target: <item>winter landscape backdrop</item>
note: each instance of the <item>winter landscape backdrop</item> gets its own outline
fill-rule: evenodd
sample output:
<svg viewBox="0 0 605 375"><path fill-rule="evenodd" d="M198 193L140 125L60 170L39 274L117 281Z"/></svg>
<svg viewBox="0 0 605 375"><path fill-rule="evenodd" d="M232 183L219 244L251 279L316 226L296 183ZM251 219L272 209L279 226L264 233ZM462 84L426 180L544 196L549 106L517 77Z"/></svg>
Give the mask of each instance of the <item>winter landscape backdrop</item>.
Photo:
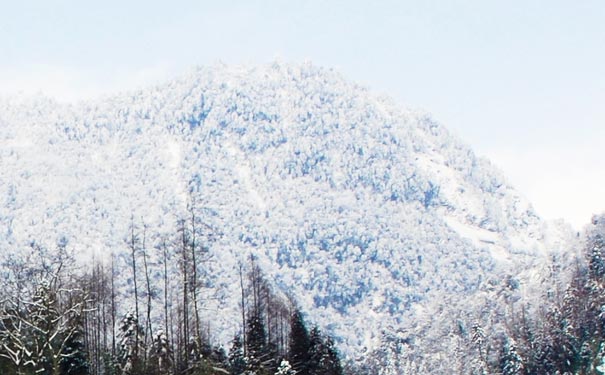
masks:
<svg viewBox="0 0 605 375"><path fill-rule="evenodd" d="M3 373L94 374L276 373L363 374L597 373L603 357L603 219L596 217L584 233L574 232L568 224L543 220L489 160L480 157L426 113L408 110L351 82L333 70L312 65L276 63L258 66L217 65L196 69L178 79L143 90L75 104L63 104L44 97L8 97L0 100L0 234L3 285L0 336Z"/></svg>
<svg viewBox="0 0 605 375"><path fill-rule="evenodd" d="M232 374L236 375L605 374L605 238L602 145L605 141L605 3L598 1L380 0L285 1L107 0L100 2L30 0L4 2L0 16L0 375L179 375Z"/></svg>

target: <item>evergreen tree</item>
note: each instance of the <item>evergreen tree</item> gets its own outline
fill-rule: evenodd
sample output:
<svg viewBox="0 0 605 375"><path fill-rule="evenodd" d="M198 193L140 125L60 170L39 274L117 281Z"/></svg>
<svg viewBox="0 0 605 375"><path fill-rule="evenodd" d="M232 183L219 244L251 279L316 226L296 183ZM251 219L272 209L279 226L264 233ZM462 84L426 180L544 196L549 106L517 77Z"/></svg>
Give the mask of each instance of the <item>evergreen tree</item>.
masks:
<svg viewBox="0 0 605 375"><path fill-rule="evenodd" d="M320 369L320 363L322 355L322 344L321 333L318 327L316 326L311 330L310 337L309 356L309 360L307 364L307 370L309 374L317 374Z"/></svg>
<svg viewBox="0 0 605 375"><path fill-rule="evenodd" d="M523 362L521 356L518 354L517 349L515 342L512 338L507 337L504 345L502 358L501 361L501 369L503 375L519 375L523 373Z"/></svg>
<svg viewBox="0 0 605 375"><path fill-rule="evenodd" d="M240 375L245 371L246 367L246 360L244 357L243 345L239 335L235 335L233 341L232 346L229 352L228 360L230 373L234 375Z"/></svg>
<svg viewBox="0 0 605 375"><path fill-rule="evenodd" d="M485 333L482 327L477 323L475 323L472 328L472 333L471 340L476 346L479 353L479 357L483 360L485 356L484 344L485 342Z"/></svg>
<svg viewBox="0 0 605 375"><path fill-rule="evenodd" d="M82 331L79 327L66 341L66 344L60 360L61 374L64 375L88 375L90 372L90 366L88 361L88 357L83 339L83 335Z"/></svg>
<svg viewBox="0 0 605 375"><path fill-rule="evenodd" d="M472 327L471 332L471 341L477 349L478 355L472 364L473 372L475 374L482 375L487 374L487 369L488 367L486 359L485 341L486 341L485 331L478 322L475 322Z"/></svg>
<svg viewBox="0 0 605 375"><path fill-rule="evenodd" d="M276 372L275 371L275 375L295 375L300 373L296 371L295 371L287 360L282 360Z"/></svg>
<svg viewBox="0 0 605 375"><path fill-rule="evenodd" d="M290 325L289 350L289 359L293 369L295 370L297 374L304 375L308 375L308 365L310 357L310 349L311 345L309 333L305 324L302 314L298 309L292 315Z"/></svg>
<svg viewBox="0 0 605 375"><path fill-rule="evenodd" d="M334 344L332 337L328 336L324 340L323 345L322 358L320 364L324 375L342 375L343 372L339 357L338 352Z"/></svg>
<svg viewBox="0 0 605 375"><path fill-rule="evenodd" d="M172 356L167 336L161 328L155 333L153 337L152 350L150 357L150 367L152 372L156 374L162 375L169 374L171 370L172 366Z"/></svg>
<svg viewBox="0 0 605 375"><path fill-rule="evenodd" d="M247 331L248 335L246 343L247 345L247 370L259 374L267 373L267 371L271 366L272 359L268 353L267 342L267 337L264 323L260 313L249 314L248 325Z"/></svg>
<svg viewBox="0 0 605 375"><path fill-rule="evenodd" d="M591 240L589 244L590 248L589 260L589 264L590 276L594 279L601 279L605 274L605 261L604 257L603 250L605 250L605 241L602 234L598 232Z"/></svg>
<svg viewBox="0 0 605 375"><path fill-rule="evenodd" d="M133 313L127 313L123 319L120 326L118 335L119 339L118 354L118 360L121 372L122 375L135 375L139 373L142 367L140 359L140 353L143 349L142 336L142 327L139 325L138 320Z"/></svg>
<svg viewBox="0 0 605 375"><path fill-rule="evenodd" d="M308 368L309 374L316 375L342 375L342 367L332 339L328 337L324 337L318 327L316 325L311 332L310 337L310 355Z"/></svg>
<svg viewBox="0 0 605 375"><path fill-rule="evenodd" d="M102 371L103 375L120 375L120 367L118 362L114 356L110 353L109 352L105 352L102 357Z"/></svg>

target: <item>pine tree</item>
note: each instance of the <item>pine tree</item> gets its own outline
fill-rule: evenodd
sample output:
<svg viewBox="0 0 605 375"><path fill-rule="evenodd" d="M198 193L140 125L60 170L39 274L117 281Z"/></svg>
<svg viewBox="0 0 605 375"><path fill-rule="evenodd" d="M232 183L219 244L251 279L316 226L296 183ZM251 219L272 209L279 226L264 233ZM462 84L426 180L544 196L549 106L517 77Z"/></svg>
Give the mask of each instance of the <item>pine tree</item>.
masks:
<svg viewBox="0 0 605 375"><path fill-rule="evenodd" d="M210 361L218 365L228 367L227 355L225 350L223 346L221 344L220 346L216 346L212 347L208 357Z"/></svg>
<svg viewBox="0 0 605 375"><path fill-rule="evenodd" d="M478 355L473 363L473 371L478 374L482 375L487 373L488 364L487 366L485 344L486 338L484 330L478 322L475 322L472 327L471 332L471 340L477 349Z"/></svg>
<svg viewBox="0 0 605 375"><path fill-rule="evenodd" d="M605 261L604 257L603 250L605 250L605 241L602 234L598 232L591 240L589 244L590 249L589 260L589 264L590 276L594 279L601 279L605 274Z"/></svg>
<svg viewBox="0 0 605 375"><path fill-rule="evenodd" d="M109 352L105 352L102 357L102 373L105 375L120 375L119 363L118 362L114 356Z"/></svg>
<svg viewBox="0 0 605 375"><path fill-rule="evenodd" d="M122 375L133 375L138 374L142 366L140 355L140 351L143 350L142 335L142 327L139 325L138 320L133 313L127 313L123 319L120 326L118 335L119 339L118 354L118 360Z"/></svg>
<svg viewBox="0 0 605 375"><path fill-rule="evenodd" d="M66 345L62 354L60 362L61 370L61 375L88 375L90 371L90 365L88 361L88 357L83 339L83 334L81 328L79 328L66 340Z"/></svg>
<svg viewBox="0 0 605 375"><path fill-rule="evenodd" d="M523 362L521 357L518 353L515 341L512 338L508 337L507 338L504 345L502 358L501 361L501 369L503 375L519 375L523 373Z"/></svg>
<svg viewBox="0 0 605 375"><path fill-rule="evenodd" d="M471 340L476 346L479 353L480 358L484 359L485 353L484 349L485 337L485 333L482 327L477 323L475 323L472 328L472 333Z"/></svg>
<svg viewBox="0 0 605 375"><path fill-rule="evenodd" d="M172 357L168 340L166 335L164 331L161 329L155 333L153 337L152 350L150 358L150 366L153 370L154 373L162 375L169 374L171 370L172 366Z"/></svg>
<svg viewBox="0 0 605 375"><path fill-rule="evenodd" d="M246 367L246 361L244 356L243 345L239 335L235 335L233 341L232 346L229 352L228 360L230 373L234 375L240 375L245 371Z"/></svg>
<svg viewBox="0 0 605 375"><path fill-rule="evenodd" d="M308 375L308 364L310 357L310 347L311 345L309 333L305 324L302 314L298 309L292 315L290 324L289 353L289 358L293 368L297 374L304 375Z"/></svg>
<svg viewBox="0 0 605 375"><path fill-rule="evenodd" d="M265 327L261 316L258 312L254 314L249 314L248 326L247 351L247 370L253 372L260 374L267 372L267 369L271 367L272 358L269 355L267 345L267 337Z"/></svg>
<svg viewBox="0 0 605 375"><path fill-rule="evenodd" d="M316 325L311 332L310 337L310 355L308 368L309 374L318 375L342 375L342 367L336 350L333 341L330 337L324 337L319 328Z"/></svg>
<svg viewBox="0 0 605 375"><path fill-rule="evenodd" d="M328 336L324 339L323 344L322 357L320 363L320 367L322 368L323 374L328 375L342 375L343 371L338 354L337 348L336 350L332 337Z"/></svg>
<svg viewBox="0 0 605 375"><path fill-rule="evenodd" d="M322 355L322 346L321 333L318 327L316 325L311 331L310 336L309 359L307 366L307 370L309 374L317 374L320 370L320 363Z"/></svg>

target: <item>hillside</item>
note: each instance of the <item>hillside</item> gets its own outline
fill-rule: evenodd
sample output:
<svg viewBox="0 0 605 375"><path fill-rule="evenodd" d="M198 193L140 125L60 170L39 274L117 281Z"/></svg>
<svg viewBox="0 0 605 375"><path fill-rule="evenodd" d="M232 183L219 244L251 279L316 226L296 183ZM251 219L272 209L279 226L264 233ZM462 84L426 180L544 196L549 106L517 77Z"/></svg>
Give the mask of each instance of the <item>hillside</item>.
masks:
<svg viewBox="0 0 605 375"><path fill-rule="evenodd" d="M6 258L24 251L34 242L51 249L62 241L79 254L83 263L89 255L109 260L109 253L126 254L131 218L149 231L148 248L152 249L176 230L178 218L186 217L192 195L208 228L207 245L213 259L204 268L207 285L214 297L203 301L213 339L226 345L239 329L239 267L253 254L272 285L295 299L310 319L335 336L340 350L354 359L379 348L386 334L396 334L417 351L432 353L431 358L414 357L415 361L440 362L459 344L451 333L474 320L493 322L501 307L505 311L509 298L528 298L542 294L552 259L576 245L565 224L544 222L490 162L475 155L471 149L425 113L403 109L389 100L351 83L333 71L309 65L275 65L254 67L222 66L200 68L172 82L137 92L125 93L97 101L66 105L43 98L4 98L0 103L0 254ZM123 298L128 297L130 284L124 272Z"/></svg>

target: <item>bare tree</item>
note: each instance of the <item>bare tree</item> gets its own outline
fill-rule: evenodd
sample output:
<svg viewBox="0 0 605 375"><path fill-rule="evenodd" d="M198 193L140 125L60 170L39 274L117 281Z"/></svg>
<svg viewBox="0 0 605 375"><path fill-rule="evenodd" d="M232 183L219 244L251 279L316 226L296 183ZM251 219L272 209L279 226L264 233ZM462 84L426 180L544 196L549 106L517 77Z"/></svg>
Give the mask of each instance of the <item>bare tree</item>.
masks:
<svg viewBox="0 0 605 375"><path fill-rule="evenodd" d="M138 323L139 315L138 294L137 279L136 254L138 238L135 234L134 215L135 214L131 215L130 236L129 247L131 255L131 265L133 280L134 291L135 309L135 317ZM134 352L138 354L138 349L139 341L135 339L135 345Z"/></svg>
<svg viewBox="0 0 605 375"><path fill-rule="evenodd" d="M146 316L146 320L144 338L144 344L146 348L148 344L148 339L152 336L151 317L152 295L150 276L147 258L146 245L146 234L147 228L144 224L143 235L141 251L142 253L144 268L146 284L147 307ZM144 356L144 363L148 362L147 361L147 351L145 351Z"/></svg>
<svg viewBox="0 0 605 375"><path fill-rule="evenodd" d="M60 367L62 359L66 358L65 349L67 344L81 327L78 322L81 317L89 311L86 307L90 297L82 290L59 287L59 275L62 265L60 265L54 277L49 281L43 280L37 287L31 299L7 299L2 302L0 314L0 325L5 338L2 342L3 350L0 355L10 360L15 366L19 375L29 368L35 372L48 371L54 375L60 374Z"/></svg>

